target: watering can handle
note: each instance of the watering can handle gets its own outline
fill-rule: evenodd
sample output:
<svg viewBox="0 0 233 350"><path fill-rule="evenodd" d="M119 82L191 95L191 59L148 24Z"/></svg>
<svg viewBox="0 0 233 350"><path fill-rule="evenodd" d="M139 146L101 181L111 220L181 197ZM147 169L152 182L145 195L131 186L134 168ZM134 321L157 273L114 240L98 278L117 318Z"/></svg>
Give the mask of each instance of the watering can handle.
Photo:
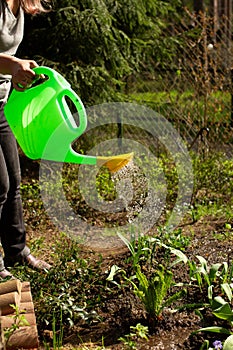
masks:
<svg viewBox="0 0 233 350"><path fill-rule="evenodd" d="M57 80L59 81L60 79L63 83L66 82L69 87L71 85L65 80L61 74L51 68L44 66L39 66L34 68L33 67L33 71L38 75L46 75L50 78L52 78Z"/></svg>
<svg viewBox="0 0 233 350"><path fill-rule="evenodd" d="M64 88L60 93L58 97L58 102L61 110L65 118L67 123L69 123L71 128L76 132L78 131L80 135L84 132L87 126L87 120L85 108L81 100L77 94L71 89L68 81L59 73L51 68L44 66L34 67L33 69L37 75L47 75L51 81L55 80L61 83ZM64 98L67 96L72 102L76 108L78 113L79 119L79 126L77 126Z"/></svg>
<svg viewBox="0 0 233 350"><path fill-rule="evenodd" d="M83 134L85 132L87 125L87 117L85 108L81 100L77 94L72 90L68 89L64 89L60 94L58 98L58 102L61 110L64 116L67 116L67 122L69 122L71 127L72 127L75 132L78 130L79 135ZM72 102L76 108L78 114L79 120L79 125L77 126L73 116L70 111L68 112L67 113L68 107L68 106L65 100L65 97L68 97Z"/></svg>

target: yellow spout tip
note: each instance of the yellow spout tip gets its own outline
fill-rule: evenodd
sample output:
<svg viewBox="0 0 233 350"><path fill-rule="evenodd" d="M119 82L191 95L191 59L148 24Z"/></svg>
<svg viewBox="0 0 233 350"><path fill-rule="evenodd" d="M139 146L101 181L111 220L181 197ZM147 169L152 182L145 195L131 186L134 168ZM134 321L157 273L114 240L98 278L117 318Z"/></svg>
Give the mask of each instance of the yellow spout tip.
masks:
<svg viewBox="0 0 233 350"><path fill-rule="evenodd" d="M111 173L114 173L118 171L129 163L133 158L134 153L133 152L131 153L114 156L107 156L109 157L99 156L97 158L97 165L99 166L103 166L103 165L108 168Z"/></svg>

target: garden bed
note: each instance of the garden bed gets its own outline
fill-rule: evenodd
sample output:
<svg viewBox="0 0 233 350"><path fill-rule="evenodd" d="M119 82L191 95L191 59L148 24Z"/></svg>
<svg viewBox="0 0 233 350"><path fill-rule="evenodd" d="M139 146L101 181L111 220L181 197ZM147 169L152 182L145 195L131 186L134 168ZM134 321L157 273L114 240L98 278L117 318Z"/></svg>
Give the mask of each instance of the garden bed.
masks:
<svg viewBox="0 0 233 350"><path fill-rule="evenodd" d="M151 326L142 300L136 295L132 284L127 282L124 277L131 278L135 273L133 266L132 255L127 247L123 246L119 249L90 249L77 243L64 234L60 233L46 215L40 201L37 197L38 186L35 180L31 182L31 166L24 158L22 162L23 178L23 191L28 238L32 250L38 255L53 264L53 269L46 274L41 274L26 267L17 267L13 271L18 277L24 280L30 280L40 340L41 349L57 348L64 349L108 349L117 350L124 349L195 350L200 349L204 341L209 341L209 348L215 340L225 340L227 335L205 332L193 334L193 332L203 327L216 325L227 327L230 331L229 323L216 318L208 307L207 286L203 281L202 288L195 286L196 282L190 280L188 264L181 263L174 265L172 269L174 282L186 284L187 293L179 300L162 310ZM232 266L232 226L233 222L229 204L228 209L206 210L200 213L197 205L194 213L189 213L175 235L167 236L163 242L181 250L190 261L194 261L198 264L197 256L203 257L207 262L209 268L215 263L226 263L230 270ZM153 257L153 267L142 254L139 263L143 273L149 278L150 274L161 264L166 263L167 252L160 246ZM114 265L122 269L114 275L113 281L107 279ZM149 234L153 237L157 237L162 240L161 233L156 226ZM33 162L34 170L34 180L37 176L38 164ZM183 307L195 303L203 304L203 307ZM173 294L174 289L173 285L168 291L168 295ZM230 199L230 191L226 190L225 196ZM150 332L146 333L145 327L150 327ZM176 259L172 254L170 259ZM196 309L202 312L197 314ZM147 339L142 338L147 334ZM200 197L196 203L200 203Z"/></svg>

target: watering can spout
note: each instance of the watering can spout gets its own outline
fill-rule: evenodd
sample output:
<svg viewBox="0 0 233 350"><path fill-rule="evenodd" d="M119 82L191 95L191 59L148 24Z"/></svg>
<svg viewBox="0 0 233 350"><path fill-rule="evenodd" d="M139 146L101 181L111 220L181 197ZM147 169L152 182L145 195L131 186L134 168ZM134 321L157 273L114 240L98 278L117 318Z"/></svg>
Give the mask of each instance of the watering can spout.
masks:
<svg viewBox="0 0 233 350"><path fill-rule="evenodd" d="M47 77L38 84L33 84L27 89L23 91L13 90L4 108L5 115L12 130L19 144L25 155L32 159L41 159L62 162L67 162L79 164L99 165L100 166L105 165L111 172L115 172L127 164L133 157L133 153L109 157L97 157L78 154L72 148L73 142L85 132L87 125L87 118L86 111L78 95L71 89L70 85L59 73L48 67L37 67L33 69L38 77L41 75ZM69 107L70 103L75 107L76 113L72 114Z"/></svg>
<svg viewBox="0 0 233 350"><path fill-rule="evenodd" d="M108 168L111 173L114 173L118 171L129 163L133 158L133 152L131 153L118 155L116 156L103 157L105 156L97 156L97 165L99 166L103 166L103 165Z"/></svg>

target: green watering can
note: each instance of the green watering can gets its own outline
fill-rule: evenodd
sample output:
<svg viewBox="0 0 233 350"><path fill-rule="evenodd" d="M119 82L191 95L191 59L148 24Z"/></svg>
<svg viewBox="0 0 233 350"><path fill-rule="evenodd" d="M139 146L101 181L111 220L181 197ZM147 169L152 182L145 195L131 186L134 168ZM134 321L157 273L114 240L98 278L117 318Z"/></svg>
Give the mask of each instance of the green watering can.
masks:
<svg viewBox="0 0 233 350"><path fill-rule="evenodd" d="M82 155L74 151L72 147L72 143L85 132L87 125L87 118L85 109L82 102L79 97L71 88L69 83L57 72L50 68L41 66L33 69L38 77L44 76L47 79L41 79L40 83L35 83L30 87L23 91L13 90L4 108L4 112L8 122L19 144L25 155L32 159L41 159L61 162L81 164L99 165L100 166L105 165L111 172L115 172L127 164L133 158L133 153L107 157ZM78 124L68 106L66 98L70 99L76 109L79 119Z"/></svg>

